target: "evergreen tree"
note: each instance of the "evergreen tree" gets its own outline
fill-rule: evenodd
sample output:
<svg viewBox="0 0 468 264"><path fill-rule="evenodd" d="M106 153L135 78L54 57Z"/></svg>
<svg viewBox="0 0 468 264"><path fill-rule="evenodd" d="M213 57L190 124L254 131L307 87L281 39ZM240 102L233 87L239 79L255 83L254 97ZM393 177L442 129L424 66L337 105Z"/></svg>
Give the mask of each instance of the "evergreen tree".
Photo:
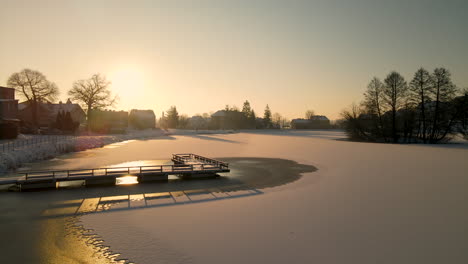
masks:
<svg viewBox="0 0 468 264"><path fill-rule="evenodd" d="M63 128L63 116L62 111L59 111L56 117L55 128L56 128L60 130L64 129Z"/></svg>
<svg viewBox="0 0 468 264"><path fill-rule="evenodd" d="M179 115L175 106L171 106L167 112L167 118L166 116L167 123L167 127L170 128L176 128L178 125L179 119Z"/></svg>
<svg viewBox="0 0 468 264"><path fill-rule="evenodd" d="M249 120L248 118L249 123L249 127L252 128L256 128L256 115L253 109L252 109L250 113Z"/></svg>
<svg viewBox="0 0 468 264"><path fill-rule="evenodd" d="M264 118L263 116L264 122L264 124L266 128L270 128L271 126L272 121L271 118L272 116L271 111L268 104L267 103L264 113Z"/></svg>
<svg viewBox="0 0 468 264"><path fill-rule="evenodd" d="M246 100L243 105L242 112L244 117L242 123L243 123L242 127L245 128L255 128L255 117L253 111L253 110L250 105L249 101Z"/></svg>
<svg viewBox="0 0 468 264"><path fill-rule="evenodd" d="M249 101L246 100L243 105L242 111L248 119L249 116L250 117L252 109L251 108Z"/></svg>
<svg viewBox="0 0 468 264"><path fill-rule="evenodd" d="M70 112L67 111L65 114L63 122L63 128L61 128L65 131L72 131L73 129L73 118L72 120Z"/></svg>

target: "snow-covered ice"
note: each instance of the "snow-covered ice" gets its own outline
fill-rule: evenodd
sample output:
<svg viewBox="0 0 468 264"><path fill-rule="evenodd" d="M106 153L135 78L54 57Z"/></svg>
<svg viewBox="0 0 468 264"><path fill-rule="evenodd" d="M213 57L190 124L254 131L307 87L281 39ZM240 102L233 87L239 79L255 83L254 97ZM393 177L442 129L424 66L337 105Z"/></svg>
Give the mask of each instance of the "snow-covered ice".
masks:
<svg viewBox="0 0 468 264"><path fill-rule="evenodd" d="M468 263L468 213L466 209L468 178L468 149L466 145L446 145L436 146L359 143L335 140L344 137L341 132L292 131L288 132L262 132L221 135L183 135L157 140L135 141L113 149L89 150L90 154L74 159L78 166L144 160L164 159L177 152L191 152L211 157L266 157L287 159L316 167L317 171L306 173L299 180L277 187L261 189L262 194L235 199L228 199L179 205L118 211L86 215L81 218L85 227L94 230L112 250L137 263L371 263Z"/></svg>

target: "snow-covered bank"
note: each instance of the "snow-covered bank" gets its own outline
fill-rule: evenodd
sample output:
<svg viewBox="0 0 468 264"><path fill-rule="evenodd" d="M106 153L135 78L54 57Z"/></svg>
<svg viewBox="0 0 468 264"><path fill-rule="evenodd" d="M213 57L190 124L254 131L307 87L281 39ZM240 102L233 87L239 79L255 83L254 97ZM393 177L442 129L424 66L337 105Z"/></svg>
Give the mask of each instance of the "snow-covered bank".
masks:
<svg viewBox="0 0 468 264"><path fill-rule="evenodd" d="M10 151L4 151L0 152L0 173L4 173L9 170L19 168L22 164L49 159L53 158L66 153L73 152L102 147L109 144L130 140L139 139L146 139L164 136L177 135L214 134L221 134L234 133L230 130L187 130L172 129L168 130L144 130L140 131L136 130L124 134L104 135L97 135L70 137L64 137L60 139L52 141L45 141L41 143L26 145ZM42 136L36 136L20 135L19 140L24 140Z"/></svg>

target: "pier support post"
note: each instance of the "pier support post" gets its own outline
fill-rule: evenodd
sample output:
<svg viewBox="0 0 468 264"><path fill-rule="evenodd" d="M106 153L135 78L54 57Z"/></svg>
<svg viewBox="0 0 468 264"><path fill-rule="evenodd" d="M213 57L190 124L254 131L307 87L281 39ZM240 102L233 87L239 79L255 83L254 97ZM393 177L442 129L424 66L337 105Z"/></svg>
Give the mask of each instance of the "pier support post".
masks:
<svg viewBox="0 0 468 264"><path fill-rule="evenodd" d="M41 180L31 180L25 181L20 184L20 187L22 191L24 190L43 189L55 189L56 187L56 180L54 179L45 179Z"/></svg>
<svg viewBox="0 0 468 264"><path fill-rule="evenodd" d="M92 178L87 178L85 181L85 185L88 186L92 186L111 185L115 185L116 183L116 177L114 176L98 176L100 177Z"/></svg>
<svg viewBox="0 0 468 264"><path fill-rule="evenodd" d="M150 182L163 181L167 181L168 179L168 174L140 174L138 177L138 182L141 183Z"/></svg>

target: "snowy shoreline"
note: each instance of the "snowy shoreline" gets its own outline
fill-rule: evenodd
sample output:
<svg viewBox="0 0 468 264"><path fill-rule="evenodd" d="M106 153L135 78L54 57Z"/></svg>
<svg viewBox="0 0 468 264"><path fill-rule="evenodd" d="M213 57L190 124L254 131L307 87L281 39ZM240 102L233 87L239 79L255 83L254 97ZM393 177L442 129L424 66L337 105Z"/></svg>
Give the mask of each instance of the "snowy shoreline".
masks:
<svg viewBox="0 0 468 264"><path fill-rule="evenodd" d="M51 159L63 154L82 151L95 148L100 148L106 145L129 140L133 140L155 138L164 136L179 135L204 134L222 134L233 133L233 130L176 130L178 129L162 130L153 130L131 131L125 134L105 135L75 136L65 137L61 140L28 145L15 150L0 152L0 174L4 174L11 170L19 169L23 164L33 162Z"/></svg>

